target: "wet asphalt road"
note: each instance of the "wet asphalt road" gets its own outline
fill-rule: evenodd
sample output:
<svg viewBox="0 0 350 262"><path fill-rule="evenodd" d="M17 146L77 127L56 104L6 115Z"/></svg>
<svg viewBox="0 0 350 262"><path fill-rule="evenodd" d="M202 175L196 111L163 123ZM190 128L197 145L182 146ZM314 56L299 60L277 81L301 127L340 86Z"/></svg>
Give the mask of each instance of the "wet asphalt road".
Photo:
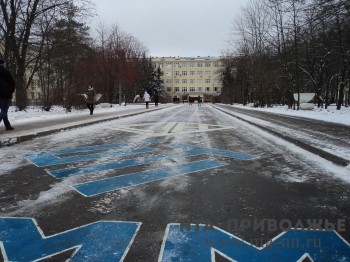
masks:
<svg viewBox="0 0 350 262"><path fill-rule="evenodd" d="M209 106L196 106L180 105L174 108L166 109L141 116L136 116L40 138L7 148L9 162L12 154L17 155L16 160L20 162L17 168L0 176L0 217L24 217L35 218L42 231L49 236L98 221L130 221L143 223L123 261L158 261L166 228L169 223L182 223L214 225L250 243L254 239L261 239L261 246L282 232L279 228L258 231L251 226L239 226L240 222L249 223L255 221L290 221L291 225L306 224L308 219L317 219L335 224L341 219L345 224L345 229L338 233L349 242L350 190L349 185L313 158L301 153L292 146L245 123L222 113ZM151 174L158 170L160 174L169 173L169 177L156 179L148 182L137 182L133 186L106 190L95 194L93 186L83 193L75 184L138 173ZM79 156L76 160L43 166L33 165L28 154L38 157L37 153L78 148L95 145L99 146L87 152L64 152L61 157ZM92 171L69 177L58 178L51 175L56 171L71 168L84 168L91 165ZM121 162L136 158L139 163L100 171L95 166L112 162ZM63 261L73 255L72 249L43 261ZM93 158L80 157L93 153L109 153L122 150L122 154L108 154ZM287 124L304 128L304 119ZM268 116L268 120L278 125L281 117ZM343 130L331 128L329 133L344 135ZM124 143L117 148L102 148L113 143ZM325 124L318 132L323 133L326 128ZM221 257L218 261L228 261Z"/></svg>
<svg viewBox="0 0 350 262"><path fill-rule="evenodd" d="M275 114L267 112L252 110L224 105L215 105L215 107L226 110L238 116L241 114L257 119L262 120L259 124L266 127L276 130L282 134L304 142L310 144L310 145L325 151L344 159L350 162L350 131L348 126L344 125L305 118L301 118L279 114Z"/></svg>

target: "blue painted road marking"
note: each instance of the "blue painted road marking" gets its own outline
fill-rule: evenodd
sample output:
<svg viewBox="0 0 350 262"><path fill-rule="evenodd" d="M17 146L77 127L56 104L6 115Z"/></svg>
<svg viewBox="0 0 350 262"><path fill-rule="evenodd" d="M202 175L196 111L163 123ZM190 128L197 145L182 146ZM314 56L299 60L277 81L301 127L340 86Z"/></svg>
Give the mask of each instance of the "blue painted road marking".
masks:
<svg viewBox="0 0 350 262"><path fill-rule="evenodd" d="M40 167L47 166L72 163L103 158L114 156L129 155L151 152L153 150L149 148L138 148L140 149L130 150L126 149L117 151L98 153L82 155L71 156L67 157L58 157L56 152L51 152L25 155L26 158L36 165ZM76 153L72 149L70 153ZM81 148L76 148L78 150ZM78 151L76 152L82 152Z"/></svg>
<svg viewBox="0 0 350 262"><path fill-rule="evenodd" d="M220 162L209 160L203 160L201 161L193 162L184 164L180 164L172 167L168 167L150 170L137 173L130 174L118 176L90 182L79 184L73 186L76 190L85 196L91 196L103 193L110 191L133 186L147 183L175 176L183 175L191 173L205 170L220 167L224 165Z"/></svg>
<svg viewBox="0 0 350 262"><path fill-rule="evenodd" d="M249 154L245 154L233 151L228 150L224 150L213 148L208 148L190 145L184 144L176 144L171 146L175 147L179 147L184 148L188 150L195 149L200 149L202 152L202 154L207 154L212 155L221 156L238 159L245 160L251 160L257 157Z"/></svg>
<svg viewBox="0 0 350 262"><path fill-rule="evenodd" d="M205 226L200 225L198 231L195 225L191 225L190 231L186 228L182 230L179 224L169 224L166 231L160 254L159 261L167 262L178 261L196 261L200 262L205 261L214 261L214 250L228 259L235 261L269 262L272 261L295 262L307 256L317 262L342 261L350 261L350 245L344 240L334 231L312 231L292 230L281 234L275 238L262 248L258 248L247 242L216 227L212 229L205 229Z"/></svg>
<svg viewBox="0 0 350 262"><path fill-rule="evenodd" d="M62 179L69 177L92 174L96 174L104 171L120 169L154 163L164 159L169 159L189 157L200 155L220 156L244 160L250 160L255 158L255 156L227 150L216 149L184 144L173 144L168 147L177 149L175 152L125 159L118 161L103 160L104 162L99 161L98 164L83 165L60 169L55 169L47 170L48 173L57 178ZM195 162L171 168L162 168L153 170L149 170L134 174L127 174L122 176L105 179L97 181L93 181L82 184L78 184L72 187L85 196L91 196L109 191L131 186L147 183L168 177L181 175L208 169L213 161L201 161L202 168ZM73 163L79 164L79 162L115 156L126 156L152 152L155 151L147 147L131 150L120 148L128 144L112 144L108 145L91 146L31 154L25 156L31 161L38 166L48 166ZM97 153L92 151L115 148L116 147L120 149L116 151L99 152ZM161 140L145 140L146 143L153 144L161 143ZM210 169L224 165L220 163ZM82 152L87 153L91 152L91 154L77 154Z"/></svg>
<svg viewBox="0 0 350 262"><path fill-rule="evenodd" d="M350 245L339 235L334 231L310 230L292 230L280 234L262 247L257 247L217 227L206 227L202 225L193 225L181 228L180 224L168 224L165 233L159 256L159 262L187 261L198 262L214 261L215 252L232 261L268 262L272 261L295 262L307 257L311 260L317 262L342 261L350 261ZM0 248L5 261L35 261L45 259L69 250L75 250L70 261L88 262L93 261L123 261L140 228L141 223L131 222L101 221L50 236L45 237L33 218L0 218Z"/></svg>
<svg viewBox="0 0 350 262"><path fill-rule="evenodd" d="M77 167L61 169L53 170L47 172L57 178L62 178L80 175L94 174L94 173L111 170L121 169L134 166L147 164L154 163L161 160L165 159L169 159L189 157L205 154L207 152L198 147L199 148L191 148L187 151L175 153L164 154L154 155L137 158L118 161L109 162L100 164L83 166L84 167Z"/></svg>
<svg viewBox="0 0 350 262"><path fill-rule="evenodd" d="M32 261L50 257L68 250L76 250L73 255L71 261L120 261L124 258L140 227L141 223L131 222L98 222L47 237L43 235L33 219L25 218L0 218L0 243L2 242L3 250L2 251L5 261Z"/></svg>
<svg viewBox="0 0 350 262"><path fill-rule="evenodd" d="M107 149L121 147L121 146L125 146L126 144L117 143L115 144L111 144L99 145L82 147L76 148L72 148L60 150L45 152L36 153L30 154L26 154L25 157L36 165L39 166L45 166L47 162L49 166L51 162L51 161L56 159L58 155L63 155L67 154L78 153L88 152L90 151Z"/></svg>

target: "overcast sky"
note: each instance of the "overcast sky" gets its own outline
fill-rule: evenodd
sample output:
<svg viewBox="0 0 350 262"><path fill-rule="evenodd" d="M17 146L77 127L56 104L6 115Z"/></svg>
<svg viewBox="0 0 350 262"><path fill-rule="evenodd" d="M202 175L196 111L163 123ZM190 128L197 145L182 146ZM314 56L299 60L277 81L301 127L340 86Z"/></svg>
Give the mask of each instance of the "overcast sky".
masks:
<svg viewBox="0 0 350 262"><path fill-rule="evenodd" d="M100 21L109 26L118 25L120 29L134 36L148 48L151 56L179 56L186 57L209 56L217 56L221 55L221 51L228 46L225 42L228 38L233 18L240 13L241 6L245 6L248 0L95 0L97 16L91 26L93 28L97 26Z"/></svg>

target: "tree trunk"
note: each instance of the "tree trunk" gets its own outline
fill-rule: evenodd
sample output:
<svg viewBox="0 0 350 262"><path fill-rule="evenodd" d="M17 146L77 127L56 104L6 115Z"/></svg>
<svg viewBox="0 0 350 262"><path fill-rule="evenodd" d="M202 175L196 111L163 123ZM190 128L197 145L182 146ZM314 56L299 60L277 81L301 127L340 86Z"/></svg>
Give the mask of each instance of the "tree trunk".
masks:
<svg viewBox="0 0 350 262"><path fill-rule="evenodd" d="M337 103L337 110L340 110L343 103L344 93L345 84L342 80L339 87L339 89Z"/></svg>
<svg viewBox="0 0 350 262"><path fill-rule="evenodd" d="M24 67L25 66L19 65L18 64L18 68L16 78L16 105L20 111L21 111L25 109L27 104L26 89L26 84L24 78L25 78Z"/></svg>
<svg viewBox="0 0 350 262"><path fill-rule="evenodd" d="M119 79L118 82L118 87L119 91L118 89L119 95L119 106L121 106L122 102L122 86L121 79Z"/></svg>

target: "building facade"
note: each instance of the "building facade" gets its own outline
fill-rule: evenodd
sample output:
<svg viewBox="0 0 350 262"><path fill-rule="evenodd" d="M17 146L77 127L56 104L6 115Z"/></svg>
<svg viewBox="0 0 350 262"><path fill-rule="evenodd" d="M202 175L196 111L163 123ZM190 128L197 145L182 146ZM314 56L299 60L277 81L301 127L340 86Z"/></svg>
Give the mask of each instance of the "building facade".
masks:
<svg viewBox="0 0 350 262"><path fill-rule="evenodd" d="M222 87L222 82L220 79L220 74L222 67L220 58L208 57L162 57L163 58L153 57L152 61L154 68L159 68L162 72L162 78L164 86L164 90L172 96L174 101L197 101L199 95L203 102L212 102L215 96L217 96L221 93Z"/></svg>

